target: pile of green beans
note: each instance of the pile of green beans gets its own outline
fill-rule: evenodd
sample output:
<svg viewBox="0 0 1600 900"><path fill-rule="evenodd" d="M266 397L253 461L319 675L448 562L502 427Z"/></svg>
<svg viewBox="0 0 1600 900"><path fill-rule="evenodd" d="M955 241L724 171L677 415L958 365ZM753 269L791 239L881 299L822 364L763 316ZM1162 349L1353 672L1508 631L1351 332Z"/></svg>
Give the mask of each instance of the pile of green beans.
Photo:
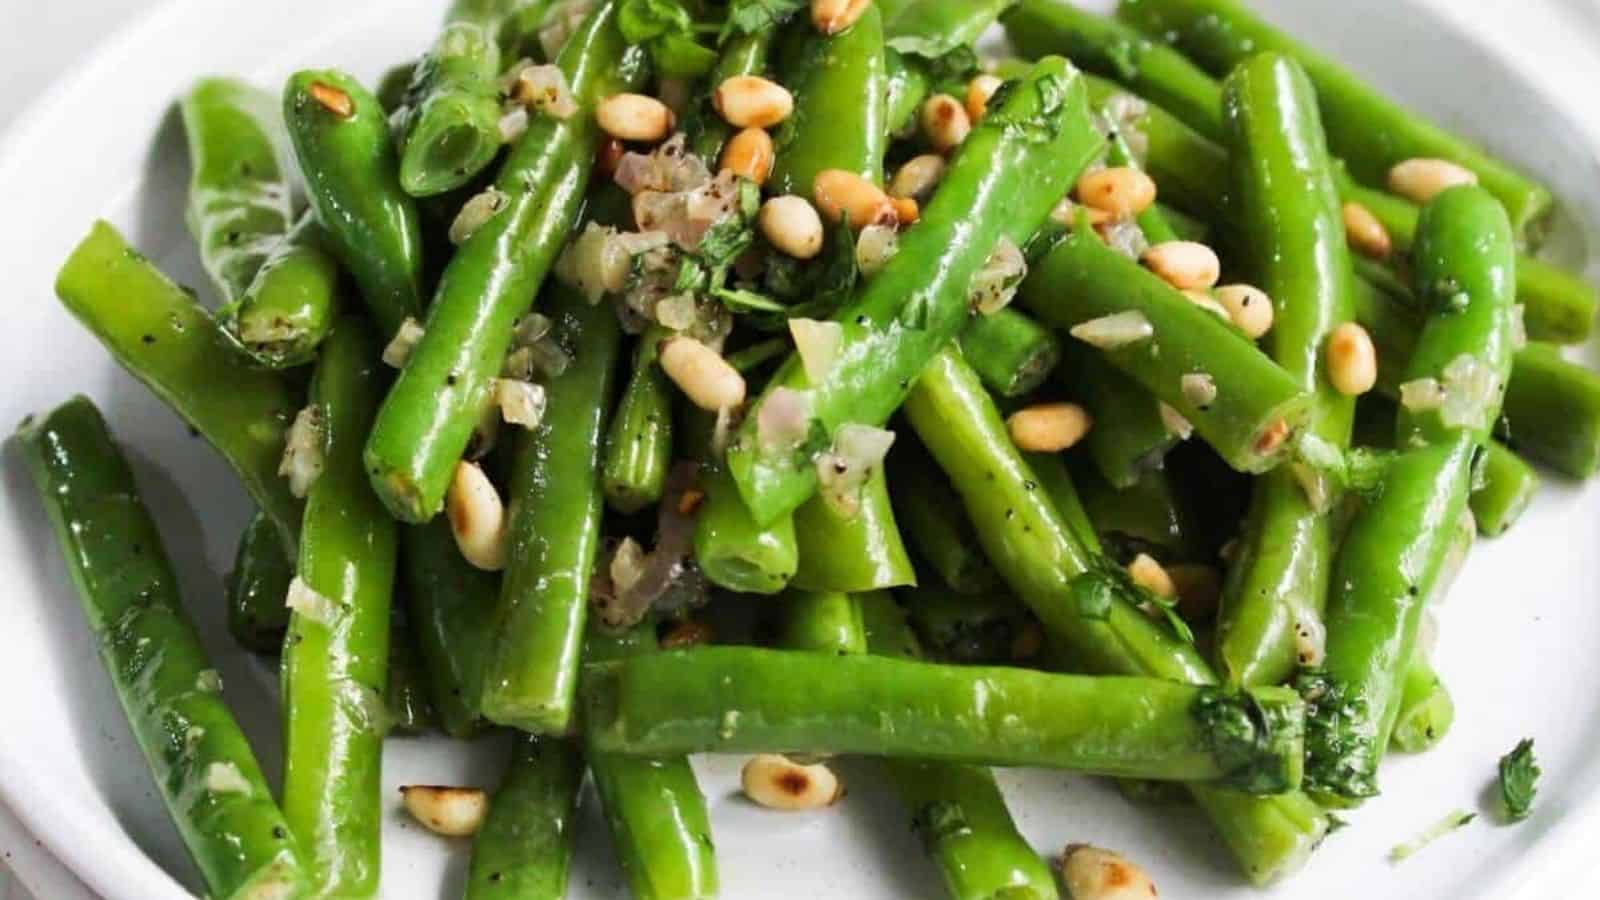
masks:
<svg viewBox="0 0 1600 900"><path fill-rule="evenodd" d="M275 800L190 621L149 511L101 413L83 396L22 423L16 435L96 644L159 790L210 894L236 900L382 896L384 741L398 734L510 742L498 789L408 786L404 805L430 831L473 838L463 894L474 900L558 898L568 889L580 805L598 801L633 898L711 899L720 884L711 813L689 757L705 751L753 755L741 780L751 802L796 816L848 799L831 760L855 755L892 788L951 900L1056 900L1064 893L1020 828L989 767L1040 767L1114 779L1132 801L1194 801L1249 883L1279 882L1305 866L1343 809L1379 794L1384 755L1438 748L1458 709L1422 631L1477 540L1513 529L1547 476L1584 480L1600 470L1600 376L1561 356L1591 336L1600 294L1579 276L1534 257L1555 199L1531 177L1402 108L1232 0L1122 0L1111 18L1062 0L879 0L873 3L452 0L437 37L370 87L336 67L296 72L277 94L226 76L201 78L178 101L193 168L184 212L212 298L176 284L107 222L96 222L59 270L58 299L119 364L222 455L253 505L222 594L230 637L281 673L283 787ZM1426 157L1467 182L1419 199L1390 191L1390 168ZM981 61L975 44L998 25L1020 58ZM1382 253L1351 226L1358 205L1385 234ZM1122 858L1117 871L1148 887L1140 865Z"/></svg>

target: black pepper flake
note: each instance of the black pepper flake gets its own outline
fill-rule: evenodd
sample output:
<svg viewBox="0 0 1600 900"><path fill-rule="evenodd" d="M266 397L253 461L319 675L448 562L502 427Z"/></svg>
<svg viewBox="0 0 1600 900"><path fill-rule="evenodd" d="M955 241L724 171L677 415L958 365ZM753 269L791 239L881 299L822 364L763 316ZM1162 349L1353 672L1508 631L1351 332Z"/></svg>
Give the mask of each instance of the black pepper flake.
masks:
<svg viewBox="0 0 1600 900"><path fill-rule="evenodd" d="M1030 492L1036 489L1037 485L1033 480L1026 480L1023 485L1025 490Z"/></svg>
<svg viewBox="0 0 1600 900"><path fill-rule="evenodd" d="M156 340L155 336L151 334L144 334L141 338L142 342L147 345L155 344Z"/></svg>
<svg viewBox="0 0 1600 900"><path fill-rule="evenodd" d="M502 880L502 873L497 871L493 872L489 875L489 881L496 883Z"/></svg>
<svg viewBox="0 0 1600 900"><path fill-rule="evenodd" d="M282 826L274 826L272 830L272 835L275 839L282 840L286 839L288 837L287 830Z"/></svg>
<svg viewBox="0 0 1600 900"><path fill-rule="evenodd" d="M458 378L457 374L454 372L450 372L446 378L446 384L453 387L457 384Z"/></svg>
<svg viewBox="0 0 1600 900"><path fill-rule="evenodd" d="M869 317L863 314L858 316L856 319L856 323L858 326L865 327L869 325L870 321Z"/></svg>
<svg viewBox="0 0 1600 900"><path fill-rule="evenodd" d="M201 432L194 426L187 426L188 435L192 438L198 438L201 436Z"/></svg>

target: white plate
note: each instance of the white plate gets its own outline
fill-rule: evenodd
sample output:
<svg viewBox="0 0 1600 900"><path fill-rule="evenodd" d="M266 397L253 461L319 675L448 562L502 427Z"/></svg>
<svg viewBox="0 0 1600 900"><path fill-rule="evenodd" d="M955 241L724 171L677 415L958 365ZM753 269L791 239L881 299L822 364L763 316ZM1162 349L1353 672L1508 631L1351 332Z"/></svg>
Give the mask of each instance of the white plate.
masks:
<svg viewBox="0 0 1600 900"><path fill-rule="evenodd" d="M108 217L174 276L196 286L205 284L180 219L187 160L171 101L201 72L243 73L271 85L300 65L338 65L368 78L427 44L443 3L409 0L236 2L185 0L163 7L95 53L89 65L24 117L0 149L0 248L9 313L0 348L9 387L0 398L0 422L13 422L81 390L98 400L132 453L145 495L155 508L190 604L227 679L227 694L273 777L279 766L271 677L232 650L222 626L221 581L248 508L221 461L106 357L52 300L53 271L96 216ZM1600 834L1600 763L1590 751L1600 737L1600 587L1600 490L1550 486L1511 536L1479 546L1446 610L1439 663L1459 706L1455 729L1439 749L1421 758L1397 758L1384 770L1385 795L1349 816L1353 826L1330 840L1300 877L1267 896L1304 898L1578 896L1593 866L1584 841ZM24 473L9 450L2 471L0 681L11 686L0 698L0 795L44 842L95 890L117 900L181 897L199 884L155 793L83 627L75 598ZM1600 66L1600 14L1579 0L1562 5L1436 12L1419 2L1283 0L1267 11L1397 94L1545 176L1566 204L1569 219L1560 252L1574 260L1600 231L1600 189L1593 149L1600 145L1600 113L1581 103ZM725 897L938 897L942 892L900 812L861 765L846 767L852 794L839 808L807 817L764 813L737 799L737 759L705 759L699 765L712 810ZM1204 822L1187 809L1133 809L1102 783L1049 773L1018 772L1001 775L1022 830L1046 853L1069 841L1092 841L1123 850L1147 866L1168 897L1250 896ZM1455 807L1478 809L1498 756L1525 734L1536 737L1545 774L1534 819L1513 828L1480 821L1397 867L1385 852ZM468 849L408 826L396 803L385 832L385 897L455 896ZM431 740L394 740L388 745L385 783L494 783L501 749L490 742L466 749ZM601 818L587 802L571 895L614 898L624 893ZM1445 17L1470 14L1476 31L1514 58L1490 52Z"/></svg>

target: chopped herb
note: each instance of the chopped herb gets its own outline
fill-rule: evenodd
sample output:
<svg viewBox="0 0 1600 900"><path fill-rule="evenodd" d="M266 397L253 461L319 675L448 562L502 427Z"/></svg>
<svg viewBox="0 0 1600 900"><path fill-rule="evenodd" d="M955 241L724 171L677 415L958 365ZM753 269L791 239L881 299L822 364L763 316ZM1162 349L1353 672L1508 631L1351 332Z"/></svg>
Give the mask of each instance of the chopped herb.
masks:
<svg viewBox="0 0 1600 900"><path fill-rule="evenodd" d="M1498 781L1506 819L1510 823L1522 821L1530 815L1537 792L1537 781L1541 774L1534 755L1532 739L1523 739L1508 753L1500 758L1498 766Z"/></svg>
<svg viewBox="0 0 1600 900"><path fill-rule="evenodd" d="M715 52L698 44L694 39L695 27L692 15L676 0L624 0L619 9L618 28L629 43L646 45L659 75L674 78L688 78L706 74L718 60Z"/></svg>
<svg viewBox="0 0 1600 900"><path fill-rule="evenodd" d="M719 37L719 43L725 43L734 36L749 34L776 28L807 5L803 0L731 0L728 11L728 17Z"/></svg>
<svg viewBox="0 0 1600 900"><path fill-rule="evenodd" d="M1389 854L1390 861L1397 863L1403 861L1426 847L1436 840L1453 832L1469 824L1476 818L1476 814L1457 809L1412 839L1392 848Z"/></svg>

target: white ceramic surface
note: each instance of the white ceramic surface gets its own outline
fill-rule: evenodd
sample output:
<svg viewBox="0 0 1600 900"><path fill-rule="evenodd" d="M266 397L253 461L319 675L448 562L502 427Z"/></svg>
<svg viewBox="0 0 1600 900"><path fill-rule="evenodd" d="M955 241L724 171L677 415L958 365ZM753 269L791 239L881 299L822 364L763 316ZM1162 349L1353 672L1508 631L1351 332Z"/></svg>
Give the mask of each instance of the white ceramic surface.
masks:
<svg viewBox="0 0 1600 900"><path fill-rule="evenodd" d="M1038 771L1001 774L1021 827L1043 852L1069 841L1093 841L1123 850L1142 862L1172 897L1423 898L1582 896L1595 867L1589 844L1600 835L1600 765L1588 750L1600 735L1600 657L1591 650L1600 632L1600 491L1556 484L1509 537L1481 544L1445 610L1439 664L1459 706L1455 730L1426 758L1397 758L1385 771L1384 796L1349 816L1353 826L1330 840L1298 879L1266 896L1243 889L1204 821L1186 809L1133 809L1103 784ZM155 11L93 54L86 67L43 99L0 144L0 270L6 273L9 326L0 335L8 388L0 398L0 422L13 422L81 390L97 398L129 448L189 598L227 682L227 694L274 777L279 767L270 674L233 653L221 626L220 582L248 507L222 464L72 323L51 297L53 270L96 215L109 217L177 279L204 285L180 219L186 160L171 100L200 72L238 72L272 85L300 65L340 65L367 77L425 45L443 4L426 0L359 0L355 2L180 0ZM0 467L0 679L13 686L0 697L0 799L97 893L115 900L178 898L198 882L164 813L84 631L71 589L19 462L8 450ZM1600 69L1600 13L1586 0L1525 4L1381 0L1262 0L1268 12L1405 99L1545 176L1565 202L1569 220L1558 250L1573 261L1600 236L1600 117L1584 96ZM726 898L937 897L941 892L901 814L864 764L845 765L851 795L838 808L810 817L760 812L737 797L737 759L698 760L713 816ZM1545 774L1535 818L1512 829L1480 821L1397 867L1385 852L1454 807L1479 808L1498 756L1524 735L1536 736ZM411 828L396 806L386 823L385 898L455 897L467 849ZM492 741L461 749L430 740L395 740L388 747L385 782L493 783L501 750ZM623 895L605 829L587 801L571 897L597 898Z"/></svg>

